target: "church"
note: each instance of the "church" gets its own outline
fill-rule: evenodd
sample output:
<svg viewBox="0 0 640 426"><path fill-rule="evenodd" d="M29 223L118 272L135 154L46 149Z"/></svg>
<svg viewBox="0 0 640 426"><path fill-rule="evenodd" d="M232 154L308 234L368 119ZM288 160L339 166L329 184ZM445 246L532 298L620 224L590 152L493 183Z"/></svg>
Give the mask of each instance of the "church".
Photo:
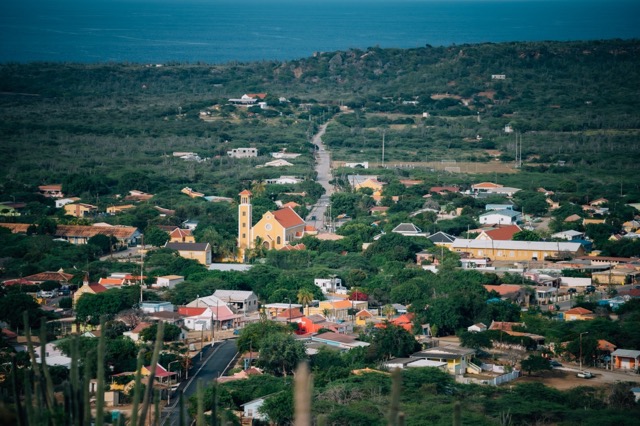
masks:
<svg viewBox="0 0 640 426"><path fill-rule="evenodd" d="M253 227L252 224L252 209L251 200L252 192L245 190L240 193L240 201L238 215L238 241L239 257L244 259L246 251L254 248L258 239L263 247L268 250L274 249L279 250L286 246L295 240L303 237L305 230L305 222L291 207L286 207L272 212L268 211L263 216Z"/></svg>

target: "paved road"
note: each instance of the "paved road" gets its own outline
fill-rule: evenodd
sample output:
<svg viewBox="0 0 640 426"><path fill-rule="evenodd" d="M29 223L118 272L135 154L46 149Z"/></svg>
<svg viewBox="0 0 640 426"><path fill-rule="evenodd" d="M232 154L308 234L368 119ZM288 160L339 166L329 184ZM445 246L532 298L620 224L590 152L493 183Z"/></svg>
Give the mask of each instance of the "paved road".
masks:
<svg viewBox="0 0 640 426"><path fill-rule="evenodd" d="M185 398L185 402L196 393L198 380L202 380L205 387L213 382L213 380L225 373L233 359L236 357L237 353L236 341L232 339L217 343L213 349L209 345L203 353L202 361L196 355L193 366L190 370L190 376L189 380L181 383L177 391L172 395L171 406L163 408L162 417L162 426L173 426L179 424L179 413L178 400L179 392L183 391Z"/></svg>
<svg viewBox="0 0 640 426"><path fill-rule="evenodd" d="M329 224L327 220L327 209L330 203L330 198L334 191L333 185L329 183L333 178L331 171L331 158L330 153L326 150L322 141L322 137L327 129L328 122L320 126L318 133L314 135L312 143L318 146L319 150L316 155L316 163L317 181L325 190L325 194L319 198L318 202L312 208L306 219L306 223L313 226L317 229L321 231Z"/></svg>

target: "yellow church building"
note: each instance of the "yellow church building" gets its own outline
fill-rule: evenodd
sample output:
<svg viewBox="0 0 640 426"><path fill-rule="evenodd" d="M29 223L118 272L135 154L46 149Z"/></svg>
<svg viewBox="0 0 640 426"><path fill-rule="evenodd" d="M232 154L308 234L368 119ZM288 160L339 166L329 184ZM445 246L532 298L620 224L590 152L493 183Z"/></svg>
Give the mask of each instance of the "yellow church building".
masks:
<svg viewBox="0 0 640 426"><path fill-rule="evenodd" d="M266 212L256 225L252 227L252 211L251 200L252 192L245 190L240 193L240 203L238 209L238 246L240 258L244 258L245 252L256 247L256 240L267 250L274 249L278 250L283 248L293 241L304 236L305 228L305 222L291 207L286 207L272 212L270 211Z"/></svg>

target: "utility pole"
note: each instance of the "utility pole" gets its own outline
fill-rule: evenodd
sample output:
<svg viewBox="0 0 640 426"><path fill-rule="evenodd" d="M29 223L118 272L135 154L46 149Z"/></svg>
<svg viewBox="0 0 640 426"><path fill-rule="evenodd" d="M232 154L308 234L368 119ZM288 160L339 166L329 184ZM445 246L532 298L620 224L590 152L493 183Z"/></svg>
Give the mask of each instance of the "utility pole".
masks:
<svg viewBox="0 0 640 426"><path fill-rule="evenodd" d="M580 343L579 341L580 347L580 356L579 363L580 369L582 372L582 335L587 334L590 332L584 332L579 334Z"/></svg>

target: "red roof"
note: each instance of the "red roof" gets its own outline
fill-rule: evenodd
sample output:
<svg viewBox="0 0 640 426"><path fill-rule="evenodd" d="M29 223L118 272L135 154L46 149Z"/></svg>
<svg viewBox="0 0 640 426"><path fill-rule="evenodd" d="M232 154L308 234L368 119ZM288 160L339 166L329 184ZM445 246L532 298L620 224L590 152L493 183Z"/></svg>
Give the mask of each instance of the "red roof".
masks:
<svg viewBox="0 0 640 426"><path fill-rule="evenodd" d="M29 281L36 282L53 281L66 282L72 279L74 275L66 273L62 271L58 271L52 272L51 271L43 272L28 276L24 277L24 279Z"/></svg>
<svg viewBox="0 0 640 426"><path fill-rule="evenodd" d="M439 193L448 192L452 192L456 193L460 191L461 190L457 187L453 186L435 186L430 188L429 192Z"/></svg>
<svg viewBox="0 0 640 426"><path fill-rule="evenodd" d="M274 218L285 228L290 228L301 225L304 225L304 220L292 209L287 207L273 212Z"/></svg>
<svg viewBox="0 0 640 426"><path fill-rule="evenodd" d="M245 189L246 190L244 190L238 194L241 196L250 196L253 194L250 191Z"/></svg>
<svg viewBox="0 0 640 426"><path fill-rule="evenodd" d="M505 296L513 294L521 291L522 287L519 285L505 284L500 285L484 285L484 288L489 292L493 291L497 292L501 296Z"/></svg>
<svg viewBox="0 0 640 426"><path fill-rule="evenodd" d="M18 335L14 332L6 328L4 328L1 330L1 334L5 337L9 339L14 339L18 337Z"/></svg>
<svg viewBox="0 0 640 426"><path fill-rule="evenodd" d="M101 293L107 291L107 288L100 284L95 283L93 284L89 284L90 289L95 293Z"/></svg>
<svg viewBox="0 0 640 426"><path fill-rule="evenodd" d="M518 225L506 225L508 226L503 226L489 231L485 231L485 234L492 240L512 240L514 234L523 231Z"/></svg>
<svg viewBox="0 0 640 426"><path fill-rule="evenodd" d="M159 377L160 378L173 376L178 374L175 372L169 372L163 367L159 364L156 365L155 373L155 377ZM149 371L151 370L151 366L145 366L145 368Z"/></svg>
<svg viewBox="0 0 640 426"><path fill-rule="evenodd" d="M189 307L183 306L178 308L178 312L180 315L184 315L189 317L193 316L197 316L201 315L205 312L207 308L205 307Z"/></svg>
<svg viewBox="0 0 640 426"><path fill-rule="evenodd" d="M299 204L295 202L291 201L284 204L283 204L282 208L292 208L300 207L300 204Z"/></svg>

